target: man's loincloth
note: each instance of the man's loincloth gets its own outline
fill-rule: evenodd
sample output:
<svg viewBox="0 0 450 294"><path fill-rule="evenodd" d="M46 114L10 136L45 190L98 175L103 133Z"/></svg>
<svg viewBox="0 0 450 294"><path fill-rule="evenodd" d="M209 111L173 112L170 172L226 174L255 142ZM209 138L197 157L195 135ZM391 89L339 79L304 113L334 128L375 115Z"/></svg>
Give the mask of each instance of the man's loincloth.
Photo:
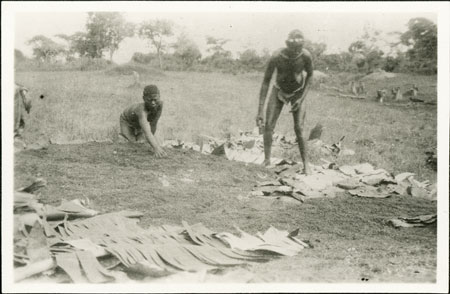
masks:
<svg viewBox="0 0 450 294"><path fill-rule="evenodd" d="M287 93L282 90L277 84L274 84L274 90L273 88L274 93L276 93L278 99L285 104L287 104L291 103L291 105L298 99L300 98L302 94L304 89L304 85L303 85L297 89L290 93Z"/></svg>

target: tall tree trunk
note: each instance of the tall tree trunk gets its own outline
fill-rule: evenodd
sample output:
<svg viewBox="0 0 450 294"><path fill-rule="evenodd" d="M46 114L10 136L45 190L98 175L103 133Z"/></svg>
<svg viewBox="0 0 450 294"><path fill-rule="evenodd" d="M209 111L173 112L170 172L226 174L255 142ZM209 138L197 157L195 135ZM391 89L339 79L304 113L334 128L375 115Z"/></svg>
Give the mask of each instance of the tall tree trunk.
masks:
<svg viewBox="0 0 450 294"><path fill-rule="evenodd" d="M113 59L112 61L112 59L114 52L114 51L110 49L109 54L110 54L110 58L109 58L112 64Z"/></svg>

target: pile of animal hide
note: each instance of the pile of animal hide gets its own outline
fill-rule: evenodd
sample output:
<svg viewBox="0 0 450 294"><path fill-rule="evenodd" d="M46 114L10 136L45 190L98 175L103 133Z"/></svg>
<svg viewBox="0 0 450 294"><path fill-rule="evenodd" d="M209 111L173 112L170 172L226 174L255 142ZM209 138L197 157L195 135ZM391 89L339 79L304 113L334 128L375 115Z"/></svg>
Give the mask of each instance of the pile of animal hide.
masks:
<svg viewBox="0 0 450 294"><path fill-rule="evenodd" d="M225 268L240 266L254 262L263 262L283 256L293 256L309 246L297 237L298 230L291 232L281 231L271 227L265 232L252 235L236 228L239 235L223 232L219 233L212 231L201 224L190 225L183 221L181 226L166 225L144 229L137 224L143 213L128 211L124 211L102 214L88 207L90 202L78 200L65 201L58 207L40 204L36 195L26 192L31 190L25 188L15 193L14 210L14 261L15 265L14 280L20 281L35 275L59 276L60 282L91 283L116 282L132 279L150 278L154 279L182 272L204 272L213 273Z"/></svg>

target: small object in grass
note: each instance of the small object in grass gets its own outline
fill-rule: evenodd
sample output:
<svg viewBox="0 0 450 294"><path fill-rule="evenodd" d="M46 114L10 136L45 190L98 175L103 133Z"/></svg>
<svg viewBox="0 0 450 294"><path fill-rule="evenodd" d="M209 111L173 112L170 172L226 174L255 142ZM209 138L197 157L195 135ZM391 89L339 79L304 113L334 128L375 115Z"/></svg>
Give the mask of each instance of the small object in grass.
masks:
<svg viewBox="0 0 450 294"><path fill-rule="evenodd" d="M308 140L308 141L316 139L320 139L322 134L323 128L323 126L319 123L317 123L315 127L311 130Z"/></svg>
<svg viewBox="0 0 450 294"><path fill-rule="evenodd" d="M426 198L429 196L429 192L425 189L420 187L417 187L411 186L407 188L407 190L408 194L414 197L425 198Z"/></svg>
<svg viewBox="0 0 450 294"><path fill-rule="evenodd" d="M46 180L42 178L36 178L34 182L31 184L29 186L18 189L18 191L22 192L33 193L37 191L39 189L46 186L47 184Z"/></svg>
<svg viewBox="0 0 450 294"><path fill-rule="evenodd" d="M428 151L424 153L428 156L427 157L426 162L428 166L432 168L432 169L436 171L437 169L437 156L434 151Z"/></svg>
<svg viewBox="0 0 450 294"><path fill-rule="evenodd" d="M269 176L267 174L257 173L257 176L262 179L265 179Z"/></svg>
<svg viewBox="0 0 450 294"><path fill-rule="evenodd" d="M413 97L408 98L411 100L409 101L416 102L424 102L424 100L422 99L417 98Z"/></svg>
<svg viewBox="0 0 450 294"><path fill-rule="evenodd" d="M379 89L381 90L377 90L377 97L376 97L378 102L381 103L383 103L386 98L387 93L386 89Z"/></svg>
<svg viewBox="0 0 450 294"><path fill-rule="evenodd" d="M393 97L391 98L395 101L399 101L403 100L403 96L401 90L400 92L400 87L395 87L391 90Z"/></svg>
<svg viewBox="0 0 450 294"><path fill-rule="evenodd" d="M160 179L159 177L159 181L162 183L163 187L169 187L170 185L169 181L167 180L165 175L163 175Z"/></svg>
<svg viewBox="0 0 450 294"><path fill-rule="evenodd" d="M345 149L341 151L340 154L340 155L345 156L351 156L355 155L355 151L350 149Z"/></svg>
<svg viewBox="0 0 450 294"><path fill-rule="evenodd" d="M370 198L386 198L391 196L391 194L389 191L385 190L380 187L376 188L371 186L364 186L356 189L348 190L349 193L354 196Z"/></svg>

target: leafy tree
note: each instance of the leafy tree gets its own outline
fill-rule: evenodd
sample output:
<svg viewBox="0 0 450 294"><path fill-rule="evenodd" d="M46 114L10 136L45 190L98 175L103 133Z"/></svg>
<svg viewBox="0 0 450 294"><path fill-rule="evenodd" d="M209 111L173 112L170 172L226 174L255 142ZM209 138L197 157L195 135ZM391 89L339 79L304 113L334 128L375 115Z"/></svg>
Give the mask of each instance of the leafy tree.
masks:
<svg viewBox="0 0 450 294"><path fill-rule="evenodd" d="M121 13L115 12L89 12L86 27L87 33L84 35L79 33L76 37L76 47L82 52L93 58L101 58L104 51L108 51L110 60L112 60L113 55L118 48L123 39L127 37L132 37L134 34L134 25L125 21Z"/></svg>
<svg viewBox="0 0 450 294"><path fill-rule="evenodd" d="M134 62L144 64L148 64L152 62L153 60L159 58L153 53L149 53L147 54L139 52L135 52L132 57L131 60Z"/></svg>
<svg viewBox="0 0 450 294"><path fill-rule="evenodd" d="M185 34L181 34L176 41L173 46L174 50L174 56L182 61L183 65L187 68L191 67L193 64L201 59L201 53L196 43L192 40L188 38Z"/></svg>
<svg viewBox="0 0 450 294"><path fill-rule="evenodd" d="M230 51L224 49L223 47L226 43L230 41L229 39L217 38L211 36L207 36L206 38L207 46L208 44L207 52L212 52L213 59L215 57L221 57L230 58L232 54L231 53Z"/></svg>
<svg viewBox="0 0 450 294"><path fill-rule="evenodd" d="M400 36L401 43L409 47L407 51L407 56L410 61L417 63L421 66L436 66L437 58L437 26L431 21L425 18L414 18L408 21L408 30Z"/></svg>
<svg viewBox="0 0 450 294"><path fill-rule="evenodd" d="M139 37L144 39L148 39L150 43L156 50L157 56L158 54L159 64L160 68L163 69L162 58L163 54L167 47L165 38L173 35L173 26L174 26L172 22L167 20L153 20L151 21L147 21L140 24L138 31Z"/></svg>
<svg viewBox="0 0 450 294"><path fill-rule="evenodd" d="M208 46L207 51L213 54L203 59L203 63L207 65L208 67L216 69L220 69L226 72L234 72L236 69L236 64L235 60L233 60L231 51L223 49L223 46L230 40L221 38L217 38L210 36L206 36L206 42Z"/></svg>
<svg viewBox="0 0 450 294"><path fill-rule="evenodd" d="M75 59L76 55L80 57L84 57L89 56L89 48L88 44L89 44L87 37L87 34L83 32L77 32L71 35L61 34L54 35L57 37L67 42L66 59L71 60Z"/></svg>
<svg viewBox="0 0 450 294"><path fill-rule="evenodd" d="M239 62L243 65L245 69L250 70L259 70L264 67L265 64L263 58L259 56L255 49L248 49L240 53Z"/></svg>
<svg viewBox="0 0 450 294"><path fill-rule="evenodd" d="M354 42L349 46L348 50L352 55L352 61L357 67L360 71L365 70L368 72L372 72L373 70L381 65L384 53L379 47L380 40L380 31L378 31L366 26L363 34L358 40Z"/></svg>
<svg viewBox="0 0 450 294"><path fill-rule="evenodd" d="M392 56L388 56L387 58L386 56L385 63L383 69L387 72L393 72L399 68L400 66L401 58L400 60L399 56L394 57Z"/></svg>
<svg viewBox="0 0 450 294"><path fill-rule="evenodd" d="M28 41L27 44L32 46L33 50L33 54L35 58L43 62L54 62L55 58L59 55L65 53L65 47L55 42L49 38L43 35L37 35Z"/></svg>
<svg viewBox="0 0 450 294"><path fill-rule="evenodd" d="M325 51L327 46L326 45L325 43L315 43L308 40L305 40L305 42L304 46L312 55L314 60L316 60L320 58Z"/></svg>

